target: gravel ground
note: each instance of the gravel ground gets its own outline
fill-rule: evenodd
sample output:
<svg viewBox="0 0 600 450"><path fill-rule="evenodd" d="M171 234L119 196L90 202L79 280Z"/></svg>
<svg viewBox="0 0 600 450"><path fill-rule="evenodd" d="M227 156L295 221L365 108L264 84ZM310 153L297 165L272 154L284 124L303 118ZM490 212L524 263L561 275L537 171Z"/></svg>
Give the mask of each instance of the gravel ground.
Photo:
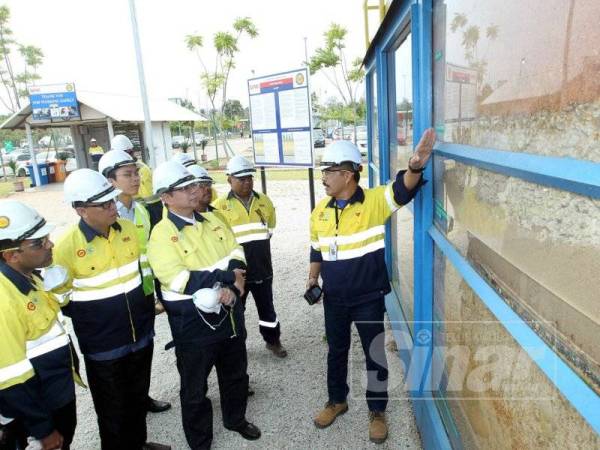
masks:
<svg viewBox="0 0 600 450"><path fill-rule="evenodd" d="M258 330L258 317L251 301L247 310L248 338L247 342L250 382L256 394L249 399L247 418L262 429L262 438L254 442L245 441L238 435L223 428L215 372L209 378L209 397L213 400L214 418L214 433L213 448L309 449L318 448L422 448L411 406L402 385L402 367L396 354L387 352L390 374L388 417L390 436L385 444L377 446L368 441L368 411L364 397L364 358L357 333L354 329L350 359L349 382L351 389L349 401L350 410L328 429L316 430L311 419L326 400L326 349L322 305L309 306L302 298L308 266L309 237L308 232L309 205L307 181L274 181L268 183L268 192L278 211L278 223L272 243L273 260L275 273L274 288L276 308L282 329L282 341L289 353L288 359L278 360L267 351ZM151 394L154 398L171 402L173 407L169 412L148 415L148 440L172 445L173 449L188 449L182 429L179 395L179 379L175 363L174 351L164 351L164 345L171 340L167 318L165 314L157 316ZM42 191L15 194L11 198L22 200L36 208L47 220L57 224L56 236L77 219L72 210L62 202L62 184L49 185ZM77 388L78 425L72 449L100 449L96 420L89 391ZM317 185L317 200L324 195L322 187ZM224 185L216 185L221 194L228 188ZM388 331L387 342L393 339Z"/></svg>

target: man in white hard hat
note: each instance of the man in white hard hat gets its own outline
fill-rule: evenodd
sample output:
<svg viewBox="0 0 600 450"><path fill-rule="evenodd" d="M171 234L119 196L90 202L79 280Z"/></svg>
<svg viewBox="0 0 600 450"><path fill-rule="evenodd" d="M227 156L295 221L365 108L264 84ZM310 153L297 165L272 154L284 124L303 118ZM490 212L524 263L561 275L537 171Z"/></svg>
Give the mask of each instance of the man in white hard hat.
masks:
<svg viewBox="0 0 600 450"><path fill-rule="evenodd" d="M410 201L423 183L422 173L430 156L435 138L434 130L430 129L425 132L409 162L408 170L399 171L392 183L370 189L363 189L358 185L362 163L359 149L348 141L337 141L324 150L321 166L324 186L328 196L319 203L312 213L310 221L311 239L310 267L307 289L317 285L320 275L323 283L325 323L328 347L327 370L328 402L314 419L315 426L322 429L331 425L337 417L347 411L348 405L346 400L349 390L347 379L348 354L351 338L351 323L355 323L365 352L367 376L366 398L369 410L369 439L376 443L385 442L388 432L385 417L388 372L384 346L384 296L391 292L384 257L385 223L395 211Z"/></svg>
<svg viewBox="0 0 600 450"><path fill-rule="evenodd" d="M174 161L167 161L156 168L153 180L154 190L168 209L168 213L154 228L148 246L148 255L153 271L160 281L163 292L163 302L167 312L174 342L181 387L182 422L187 442L192 449L210 448L213 436L213 418L211 402L207 395L207 379L214 365L218 379L224 428L238 432L244 439L253 440L260 438L260 430L246 419L248 381L244 318L239 299L244 290L245 259L243 251L227 228L196 213L198 194L198 180L185 167Z"/></svg>
<svg viewBox="0 0 600 450"><path fill-rule="evenodd" d="M161 304L155 297L155 279L147 259L146 249L152 226L149 213L143 204L134 199L138 194L140 184L139 167L129 154L120 150L111 150L102 156L99 162L98 171L106 177L113 186L121 191L120 195L115 199L119 217L127 219L134 223L136 227L138 240L140 247L140 264L142 272L144 292L151 302L155 302L155 311L159 313L164 311ZM154 399L149 396L147 404L148 412L156 413L165 411L171 408L170 403Z"/></svg>
<svg viewBox="0 0 600 450"><path fill-rule="evenodd" d="M121 192L99 173L88 169L79 169L69 174L64 184L64 197L80 217L79 223L68 230L57 242L54 251L55 261L67 269L72 279L71 302L64 310L71 318L85 362L88 381L98 420L102 449L166 449L171 447L146 442L146 402L149 387L154 335L154 304L144 293L140 263L140 248L135 225L129 220L118 218L115 200Z"/></svg>
<svg viewBox="0 0 600 450"><path fill-rule="evenodd" d="M34 209L17 201L7 200L0 202L0 340L2 347L0 354L0 411L3 415L15 419L6 427L15 429L20 436L16 436L20 448L25 448L27 435L37 439L43 449L69 449L74 433L76 422L74 379L73 375L76 371L69 337L61 323L60 300L49 291L67 282L67 272L57 267L49 271L45 281L41 277L39 269L50 266L53 262L52 253L53 244L48 237L54 227L46 222Z"/></svg>
<svg viewBox="0 0 600 450"><path fill-rule="evenodd" d="M153 196L152 189L152 170L143 161L136 157L133 144L127 136L121 134L115 135L111 141L111 150L119 150L124 151L130 155L137 164L139 168L140 178L140 185L137 197L135 198L143 200L147 207L151 217L152 224L158 223L162 216L162 205L159 200Z"/></svg>
<svg viewBox="0 0 600 450"><path fill-rule="evenodd" d="M89 147L88 151L94 167L97 167L97 165L101 157L104 153L104 151L102 147L97 144L97 140L95 138L91 138Z"/></svg>
<svg viewBox="0 0 600 450"><path fill-rule="evenodd" d="M208 177L208 172L203 168L198 165L196 160L188 153L176 153L171 159L181 164L189 170L191 169L196 172L196 168L200 169L206 172L206 176L212 181L212 178ZM211 198L209 203L217 199L218 195L216 190L211 185L210 188ZM195 175L197 174L194 172L192 173Z"/></svg>
<svg viewBox="0 0 600 450"><path fill-rule="evenodd" d="M232 190L226 195L219 198L214 202L214 207L226 218L234 233L238 242L243 246L248 266L246 277L247 292L242 298L244 305L249 291L253 294L259 317L259 330L266 343L266 347L277 357L282 358L287 357L287 351L282 345L280 339L280 324L274 308L272 287L273 275L270 244L270 239L276 223L275 210L271 201L265 194L259 194L253 190L253 176L256 170L252 162L240 156L235 156L228 161L227 168L228 181Z"/></svg>

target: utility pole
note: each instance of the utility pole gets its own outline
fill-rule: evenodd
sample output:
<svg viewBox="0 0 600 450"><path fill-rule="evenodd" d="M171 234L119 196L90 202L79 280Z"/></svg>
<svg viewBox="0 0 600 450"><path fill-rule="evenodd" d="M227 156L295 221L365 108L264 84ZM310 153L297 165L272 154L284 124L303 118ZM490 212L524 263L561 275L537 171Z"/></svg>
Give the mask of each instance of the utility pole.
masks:
<svg viewBox="0 0 600 450"><path fill-rule="evenodd" d="M309 167L308 170L309 192L311 212L315 207L315 202L314 179L314 171L313 167ZM304 37L305 66L308 74L308 64L307 37ZM312 136L312 130L310 130L311 141L310 143L311 147L311 151L313 155L313 165L314 163L314 152ZM311 125L312 123L312 111L310 106L309 109L309 114L311 118ZM309 105L311 105L310 99L311 95L309 88L308 93L309 101Z"/></svg>
<svg viewBox="0 0 600 450"><path fill-rule="evenodd" d="M156 167L156 160L155 156L149 107L148 103L145 79L138 28L136 13L135 0L129 0L130 12L134 45L135 49L138 73L138 77L144 117L145 142L148 148L149 156L149 163L152 168ZM167 150L165 147L164 152L165 160L168 160Z"/></svg>

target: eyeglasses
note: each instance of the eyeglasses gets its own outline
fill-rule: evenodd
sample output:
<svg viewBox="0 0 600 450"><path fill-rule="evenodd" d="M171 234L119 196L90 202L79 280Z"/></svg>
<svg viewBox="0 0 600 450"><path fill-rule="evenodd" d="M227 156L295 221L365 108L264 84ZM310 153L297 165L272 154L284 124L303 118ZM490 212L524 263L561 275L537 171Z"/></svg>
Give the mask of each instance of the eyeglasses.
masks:
<svg viewBox="0 0 600 450"><path fill-rule="evenodd" d="M22 245L19 249L20 251L30 248L34 250L39 250L47 247L50 241L49 240L49 236L45 236L45 237L34 239L23 241L29 243L25 245Z"/></svg>
<svg viewBox="0 0 600 450"><path fill-rule="evenodd" d="M116 204L114 199L113 199L100 203L87 203L83 205L83 207L87 207L100 208L104 210L108 210L112 208L112 207L116 207Z"/></svg>
<svg viewBox="0 0 600 450"><path fill-rule="evenodd" d="M326 176L336 172L350 172L349 170L341 169L332 169L326 168L328 169L322 169L321 171L322 175Z"/></svg>
<svg viewBox="0 0 600 450"><path fill-rule="evenodd" d="M196 182L194 183L192 183L183 187L175 188L172 189L172 192L176 192L177 191L189 193L195 191L200 185L200 183Z"/></svg>

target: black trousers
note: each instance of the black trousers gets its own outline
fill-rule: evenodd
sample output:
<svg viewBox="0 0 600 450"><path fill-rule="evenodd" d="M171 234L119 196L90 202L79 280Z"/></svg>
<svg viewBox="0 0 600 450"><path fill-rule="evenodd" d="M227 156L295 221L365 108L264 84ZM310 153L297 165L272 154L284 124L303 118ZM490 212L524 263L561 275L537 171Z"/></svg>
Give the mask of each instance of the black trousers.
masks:
<svg viewBox="0 0 600 450"><path fill-rule="evenodd" d="M280 325L277 319L273 303L272 278L257 282L247 282L245 286L247 290L241 298L244 308L246 307L246 299L251 292L256 305L259 318L259 330L265 342L272 344L279 342L280 336Z"/></svg>
<svg viewBox="0 0 600 450"><path fill-rule="evenodd" d="M149 390L153 343L135 352L114 360L104 361L96 361L85 358L87 377L98 421L102 450L140 450L146 441L146 401Z"/></svg>
<svg viewBox="0 0 600 450"><path fill-rule="evenodd" d="M347 383L348 363L348 357L351 344L351 326L354 321L359 334L366 362L367 387L365 394L369 410L383 412L386 408L388 400L388 376L387 361L385 351L385 331L384 324L385 302L383 297L357 305L348 306L324 299L325 326L328 344L327 373L327 380L329 401L335 403L345 402L350 389Z"/></svg>
<svg viewBox="0 0 600 450"><path fill-rule="evenodd" d="M211 446L213 435L213 417L211 400L207 396L207 379L214 365L217 372L223 421L226 428L236 428L244 423L247 403L248 378L247 371L247 358L245 340L239 337L235 337L206 346L182 345L176 346L177 367L181 378L180 397L181 401L183 429L189 446L192 450L207 449Z"/></svg>
<svg viewBox="0 0 600 450"><path fill-rule="evenodd" d="M76 414L76 401L74 399L66 405L52 412L52 420L55 428L63 437L63 443L62 450L69 450L73 439L77 421ZM3 436L0 440L0 450L21 450L27 448L27 440L28 434L21 420L17 419L2 427Z"/></svg>

